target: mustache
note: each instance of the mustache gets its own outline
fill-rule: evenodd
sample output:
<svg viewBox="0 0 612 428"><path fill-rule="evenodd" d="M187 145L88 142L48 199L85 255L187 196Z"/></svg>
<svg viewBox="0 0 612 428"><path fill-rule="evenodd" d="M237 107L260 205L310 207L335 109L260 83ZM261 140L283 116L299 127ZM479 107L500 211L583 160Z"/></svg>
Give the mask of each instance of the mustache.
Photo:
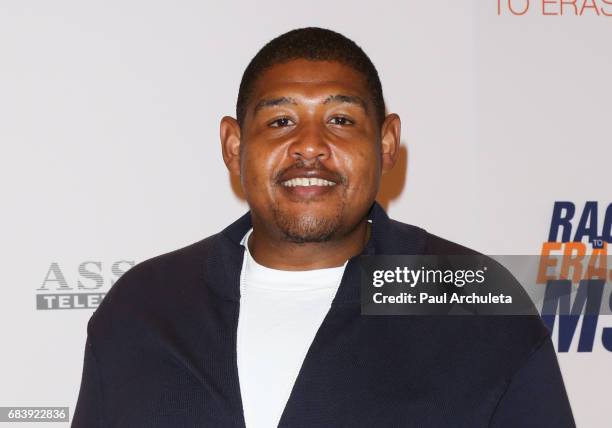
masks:
<svg viewBox="0 0 612 428"><path fill-rule="evenodd" d="M277 172L273 178L274 182L279 183L286 180L287 176L294 176L297 174L302 174L309 175L314 174L319 175L328 180L333 181L339 184L347 184L347 177L328 168L319 161L309 162L302 160L298 160L297 162Z"/></svg>

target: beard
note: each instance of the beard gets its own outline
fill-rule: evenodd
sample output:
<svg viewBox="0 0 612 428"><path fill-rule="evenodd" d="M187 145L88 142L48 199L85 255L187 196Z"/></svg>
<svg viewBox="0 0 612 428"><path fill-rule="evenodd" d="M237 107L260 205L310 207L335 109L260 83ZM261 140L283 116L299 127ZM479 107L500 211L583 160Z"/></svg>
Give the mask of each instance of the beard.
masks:
<svg viewBox="0 0 612 428"><path fill-rule="evenodd" d="M342 189L339 204L333 212L328 212L323 215L319 215L308 211L309 204L322 201L315 199L302 202L305 209L300 211L298 204L292 204L294 209L289 209L275 201L272 205L273 218L285 241L293 243L318 243L330 241L344 225L343 218L347 194L347 181L346 177L323 166L317 158L314 164L300 160L291 166L276 173L272 182L279 187L285 173L293 169L325 170Z"/></svg>
<svg viewBox="0 0 612 428"><path fill-rule="evenodd" d="M273 209L273 213L276 224L283 234L286 241L299 244L304 243L315 243L326 242L332 239L340 229L342 216L344 209L344 205L333 214L325 217L306 212L297 215L283 210L276 203Z"/></svg>

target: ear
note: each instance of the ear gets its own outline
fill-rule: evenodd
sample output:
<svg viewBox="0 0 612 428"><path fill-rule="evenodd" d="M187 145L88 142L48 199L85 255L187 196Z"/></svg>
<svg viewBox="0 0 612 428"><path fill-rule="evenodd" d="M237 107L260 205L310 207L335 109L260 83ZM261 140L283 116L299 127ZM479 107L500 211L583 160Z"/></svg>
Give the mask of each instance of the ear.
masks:
<svg viewBox="0 0 612 428"><path fill-rule="evenodd" d="M233 117L226 116L221 119L220 126L220 137L222 148L222 155L225 163L230 173L235 175L240 176L240 150L241 138L240 127L238 123Z"/></svg>
<svg viewBox="0 0 612 428"><path fill-rule="evenodd" d="M386 117L381 128L381 147L382 169L382 173L384 174L390 171L394 166L398 158L399 153L401 129L401 122L400 118L397 114L393 113L386 116Z"/></svg>

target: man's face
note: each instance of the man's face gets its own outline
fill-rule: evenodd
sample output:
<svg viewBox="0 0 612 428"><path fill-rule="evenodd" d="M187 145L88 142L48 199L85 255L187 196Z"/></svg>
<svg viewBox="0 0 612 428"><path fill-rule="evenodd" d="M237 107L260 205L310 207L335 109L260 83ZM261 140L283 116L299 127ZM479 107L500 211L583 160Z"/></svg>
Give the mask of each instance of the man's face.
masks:
<svg viewBox="0 0 612 428"><path fill-rule="evenodd" d="M339 238L353 230L363 219L374 200L379 186L381 171L381 132L363 75L352 68L337 62L299 60L271 66L258 77L248 103L240 137L240 172L242 185L251 211L254 225L265 228L269 234L293 242L321 242Z"/></svg>

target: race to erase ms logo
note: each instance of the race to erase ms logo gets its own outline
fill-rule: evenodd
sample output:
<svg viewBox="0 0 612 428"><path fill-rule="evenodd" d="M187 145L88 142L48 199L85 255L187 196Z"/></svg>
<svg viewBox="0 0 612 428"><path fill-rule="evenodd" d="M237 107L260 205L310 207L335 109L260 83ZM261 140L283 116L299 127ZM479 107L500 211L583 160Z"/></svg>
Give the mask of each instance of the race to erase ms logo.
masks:
<svg viewBox="0 0 612 428"><path fill-rule="evenodd" d="M497 16L524 16L529 15L552 16L567 16L584 17L588 16L603 17L612 17L612 0L497 0Z"/></svg>
<svg viewBox="0 0 612 428"><path fill-rule="evenodd" d="M596 338L597 326L601 314L612 315L612 296L609 291L612 280L612 258L608 254L609 245L612 244L612 203L601 205L596 201L588 201L582 205L567 201L558 201L554 203L547 241L542 244L540 256L537 283L546 287L544 304L540 309L545 323L551 331L558 329L557 352L568 352L573 341L577 341L577 352L592 352ZM612 352L612 326L601 328L601 343L605 349ZM578 330L580 319L582 323Z"/></svg>
<svg viewBox="0 0 612 428"><path fill-rule="evenodd" d="M57 262L51 262L36 293L36 310L76 309L96 309L104 297L108 288L114 284L118 278L135 265L134 261L121 260L108 263L97 261L88 260L70 268L61 265Z"/></svg>

